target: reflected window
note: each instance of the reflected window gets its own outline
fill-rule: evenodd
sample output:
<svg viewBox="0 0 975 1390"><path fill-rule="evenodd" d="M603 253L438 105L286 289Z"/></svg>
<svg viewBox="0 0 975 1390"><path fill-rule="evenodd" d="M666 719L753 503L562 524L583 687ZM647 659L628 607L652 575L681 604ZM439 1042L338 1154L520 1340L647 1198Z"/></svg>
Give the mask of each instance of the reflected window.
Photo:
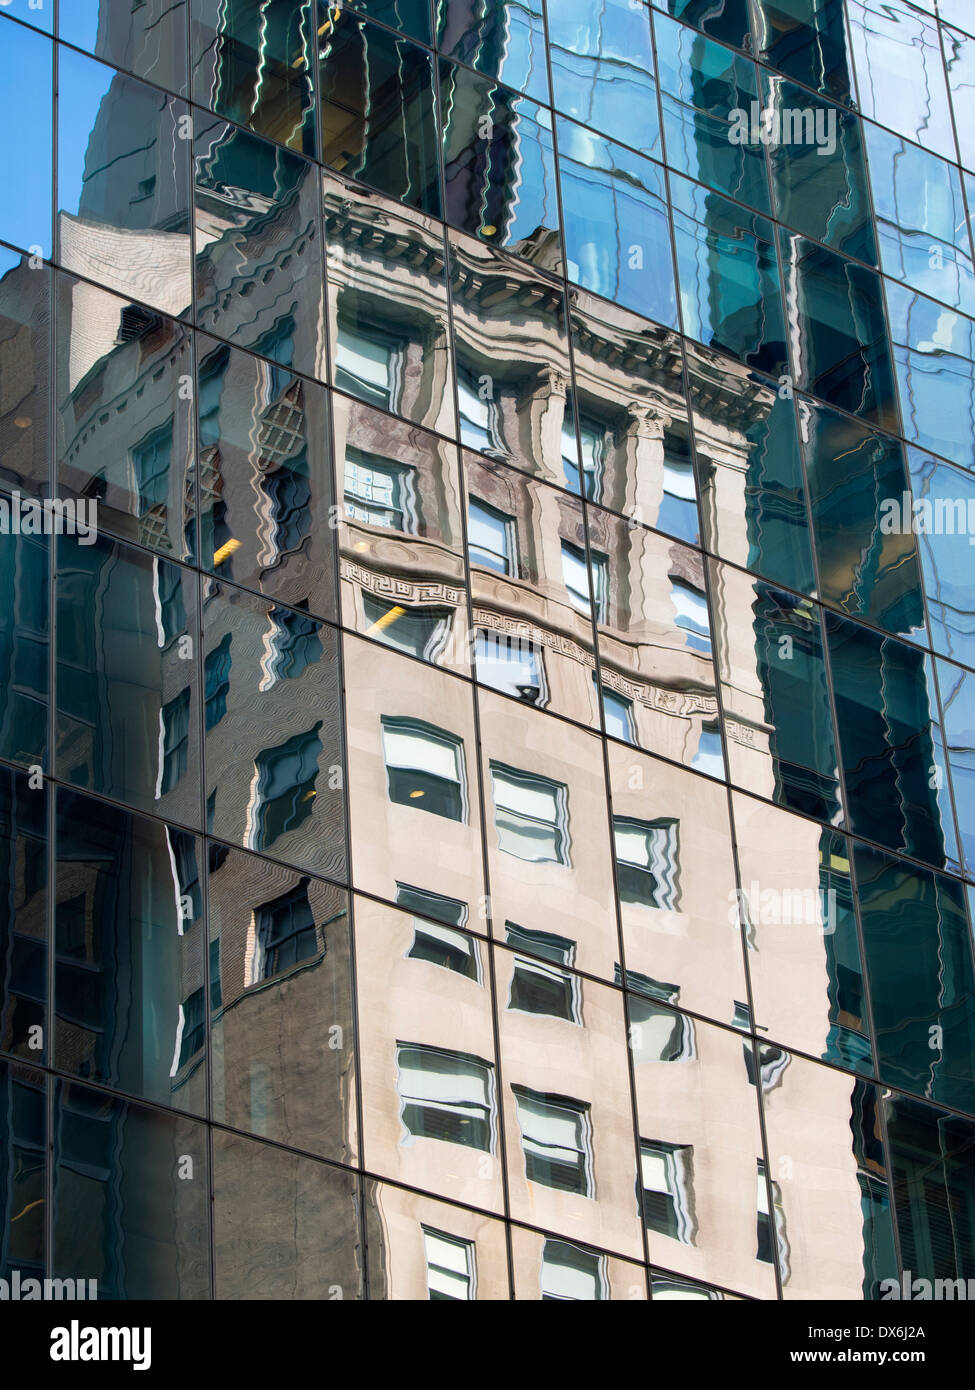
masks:
<svg viewBox="0 0 975 1390"><path fill-rule="evenodd" d="M456 1238L423 1226L424 1249L427 1267L427 1287L430 1300L471 1301L475 1300L475 1252L473 1242Z"/></svg>
<svg viewBox="0 0 975 1390"><path fill-rule="evenodd" d="M677 613L676 626L687 633L686 643L688 647L707 654L711 654L711 641L707 599L704 590L671 576L671 600Z"/></svg>
<svg viewBox="0 0 975 1390"><path fill-rule="evenodd" d="M308 879L304 877L296 888L256 909L258 956L256 971L256 979L268 979L306 960L318 956L318 942L317 931L307 891Z"/></svg>
<svg viewBox="0 0 975 1390"><path fill-rule="evenodd" d="M605 430L595 422L583 418L580 422L581 454L575 435L571 414L567 411L562 433L562 457L564 474L567 485L576 492L582 492L588 500L599 501L602 495L602 482L605 463Z"/></svg>
<svg viewBox="0 0 975 1390"><path fill-rule="evenodd" d="M204 664L205 704L205 727L208 732L222 720L226 713L230 682L232 633L226 633L216 648L207 654Z"/></svg>
<svg viewBox="0 0 975 1390"><path fill-rule="evenodd" d="M318 721L310 730L292 737L276 747L262 751L256 758L256 776L248 819L247 847L256 850L268 849L283 834L298 829L311 814L322 744L319 735L322 721Z"/></svg>
<svg viewBox="0 0 975 1390"><path fill-rule="evenodd" d="M664 1005L677 1005L680 997L680 986L658 981L639 973L627 971L626 980L627 988L639 992L627 998L631 1049L635 1064L655 1062L676 1062L692 1060L696 1057L694 1023L692 1019ZM621 973L617 970L617 981Z"/></svg>
<svg viewBox="0 0 975 1390"><path fill-rule="evenodd" d="M186 773L189 743L190 688L186 687L173 699L161 707L162 736L162 772L157 795L164 795L173 789Z"/></svg>
<svg viewBox="0 0 975 1390"><path fill-rule="evenodd" d="M440 924L416 918L414 922L414 938L407 954L408 958L426 961L474 980L480 983L479 958L474 938L468 934Z"/></svg>
<svg viewBox="0 0 975 1390"><path fill-rule="evenodd" d="M363 611L367 625L365 635L377 639L398 650L429 662L435 662L445 649L451 631L452 613L450 609L435 607L412 608L382 600L363 592Z"/></svg>
<svg viewBox="0 0 975 1390"><path fill-rule="evenodd" d="M574 962L576 942L556 934L522 927L509 921L505 923L507 944L514 948L541 957L558 965L571 966Z"/></svg>
<svg viewBox="0 0 975 1390"><path fill-rule="evenodd" d="M168 494L168 478L172 455L174 418L170 417L169 421L151 432L132 448L132 461L138 500L137 505L138 515L143 518L152 508L165 507ZM159 540L165 538L165 520L163 516Z"/></svg>
<svg viewBox="0 0 975 1390"><path fill-rule="evenodd" d="M636 744L636 735L632 701L603 685L602 690L604 717L607 735L632 744ZM594 672L594 682L596 677Z"/></svg>
<svg viewBox="0 0 975 1390"><path fill-rule="evenodd" d="M594 1197L592 1134L588 1103L560 1096L536 1092L520 1086L513 1086L528 1180L561 1191L573 1192L586 1197Z"/></svg>
<svg viewBox="0 0 975 1390"><path fill-rule="evenodd" d="M271 502L271 519L274 525L273 546L277 556L297 550L309 530L311 522L310 505L312 498L311 486L306 476L283 464L263 479L263 486Z"/></svg>
<svg viewBox="0 0 975 1390"><path fill-rule="evenodd" d="M393 802L465 823L467 819L467 799L461 741L444 731L418 721L384 717L382 721L384 751L387 773L389 798Z"/></svg>
<svg viewBox="0 0 975 1390"><path fill-rule="evenodd" d="M580 1023L580 982L576 976L546 961L515 956L507 1008L514 1011L563 1019L575 1023Z"/></svg>
<svg viewBox="0 0 975 1390"><path fill-rule="evenodd" d="M608 1298L605 1257L593 1252L560 1240L546 1239L543 1248L541 1266L541 1292L543 1301L594 1301Z"/></svg>
<svg viewBox="0 0 975 1390"><path fill-rule="evenodd" d="M274 608L269 613L269 629L265 641L265 652L262 662L262 678L259 688L263 693L268 690L279 680L299 678L307 668L320 660L323 651L318 624L301 610Z"/></svg>
<svg viewBox="0 0 975 1390"><path fill-rule="evenodd" d="M346 453L344 493L345 512L348 519L411 534L417 532L417 522L413 470L405 465L376 458L349 447Z"/></svg>
<svg viewBox="0 0 975 1390"><path fill-rule="evenodd" d="M605 623L607 618L608 582L608 561L606 557L593 552L588 570L584 550L564 540L561 544L563 580L571 602L576 609L588 616L593 612L590 600L589 579L591 575L596 619L597 623Z"/></svg>
<svg viewBox="0 0 975 1390"><path fill-rule="evenodd" d="M203 1048L206 1035L206 1026L204 992L202 987L191 993L179 1007L178 1035L179 1041L178 1059L174 1070L178 1070L193 1056Z"/></svg>
<svg viewBox="0 0 975 1390"><path fill-rule="evenodd" d="M495 1108L493 1066L474 1055L417 1044L399 1043L396 1057L398 1090L402 1105L401 1118L410 1138L427 1138L492 1152Z"/></svg>
<svg viewBox="0 0 975 1390"><path fill-rule="evenodd" d="M544 707L548 700L542 650L530 639L480 628L476 633L475 648L477 678L481 683L538 707Z"/></svg>
<svg viewBox="0 0 975 1390"><path fill-rule="evenodd" d="M401 343L377 329L365 334L361 329L354 330L340 321L338 325L334 385L373 405L389 410L395 409L399 397L403 353Z"/></svg>
<svg viewBox="0 0 975 1390"><path fill-rule="evenodd" d="M495 806L495 823L498 834L498 846L501 851L528 862L552 862L568 866L568 790L565 784L505 766L492 761L490 765Z"/></svg>
<svg viewBox="0 0 975 1390"><path fill-rule="evenodd" d="M766 1183L767 1165L760 1158L757 1162L757 1245L756 1260L774 1264L776 1246L778 1246L785 1266L784 1221L778 1185L775 1181ZM769 1207L769 1186L772 1190L773 1212ZM787 1268L782 1268L783 1279L787 1276Z"/></svg>
<svg viewBox="0 0 975 1390"><path fill-rule="evenodd" d="M452 926L464 926L467 920L468 908L466 903L429 891L398 882L397 886L396 901L398 905L418 915Z"/></svg>
<svg viewBox="0 0 975 1390"><path fill-rule="evenodd" d="M678 910L680 902L679 866L679 821L672 819L645 821L615 816L613 825L620 898L621 902L674 911Z"/></svg>
<svg viewBox="0 0 975 1390"><path fill-rule="evenodd" d="M721 735L719 727L705 724L701 731L697 749L690 765L695 769L722 780L725 775L725 768Z"/></svg>
<svg viewBox="0 0 975 1390"><path fill-rule="evenodd" d="M491 383L491 378L487 376L481 378L458 368L457 381L461 442L468 447L490 454L508 457L509 453L505 446L501 426L501 411L493 395L493 387L486 388L482 383ZM492 394L484 395L485 389L490 389Z"/></svg>
<svg viewBox="0 0 975 1390"><path fill-rule="evenodd" d="M692 1173L693 1146L676 1144L640 1138L641 1174L645 1220L647 1228L685 1243L692 1244L695 1229L693 1217Z"/></svg>
<svg viewBox="0 0 975 1390"><path fill-rule="evenodd" d="M517 576L514 519L473 496L469 500L468 521L468 535L470 563L492 570L499 574Z"/></svg>

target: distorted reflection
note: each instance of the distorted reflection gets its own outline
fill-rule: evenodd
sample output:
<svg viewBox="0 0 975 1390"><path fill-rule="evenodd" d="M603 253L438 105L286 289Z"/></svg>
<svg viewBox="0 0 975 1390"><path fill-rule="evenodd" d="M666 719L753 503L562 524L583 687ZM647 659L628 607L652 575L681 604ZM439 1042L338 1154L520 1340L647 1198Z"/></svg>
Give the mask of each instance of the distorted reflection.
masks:
<svg viewBox="0 0 975 1390"><path fill-rule="evenodd" d="M442 440L338 394L333 394L337 496L341 498L338 531L342 615L345 625L392 648L437 665L468 672L467 613L463 549L463 529L455 448Z"/></svg>
<svg viewBox="0 0 975 1390"><path fill-rule="evenodd" d="M700 554L630 522L591 508L589 519L595 610L598 632L602 684L631 702L635 741L645 748L718 777L725 776L719 745L713 747L709 736L718 714L704 563Z"/></svg>
<svg viewBox="0 0 975 1390"><path fill-rule="evenodd" d="M732 800L741 884L737 905L749 948L749 968L757 1031L764 1036L851 1070L872 1070L873 1055L870 1041L864 980L854 912L849 843L843 835L736 792Z"/></svg>
<svg viewBox="0 0 975 1390"><path fill-rule="evenodd" d="M174 315L184 312L191 303L191 251L189 195L190 143L185 137L187 105L68 48L60 50L59 93L57 228L60 262L63 268Z"/></svg>
<svg viewBox="0 0 975 1390"><path fill-rule="evenodd" d="M336 386L362 400L446 434L453 435L452 368L442 226L418 214L410 214L380 196L324 176L324 211L329 283L328 304L331 329L332 380Z"/></svg>
<svg viewBox="0 0 975 1390"><path fill-rule="evenodd" d="M325 379L325 357L319 170L305 159L241 129L198 113L194 123L194 196L197 322L201 328L274 361L277 366Z"/></svg>
<svg viewBox="0 0 975 1390"><path fill-rule="evenodd" d="M477 680L533 706L565 714L585 724L598 725L598 705L594 684L595 662L584 551L584 529L581 502L522 474L467 453L463 456L467 488L468 540Z"/></svg>
<svg viewBox="0 0 975 1390"><path fill-rule="evenodd" d="M46 1036L48 947L47 942L47 834L47 790L30 788L26 777L6 768L0 770L0 894L7 905L6 917L0 925L0 981L3 1003L0 1013L0 1050L44 1062L47 1049L35 1047L39 1027Z"/></svg>
<svg viewBox="0 0 975 1390"><path fill-rule="evenodd" d="M304 607L284 608L208 579L203 588L207 831L239 845L336 878L345 878L346 836L344 815L337 638L332 629L311 619Z"/></svg>
<svg viewBox="0 0 975 1390"><path fill-rule="evenodd" d="M497 1084L490 990L482 962L483 943L467 938L477 961L476 976L443 967L439 961L413 949L420 919L360 897L355 906L360 1072L364 1106L364 1160L367 1166L411 1186L495 1211L501 1208L501 1181Z"/></svg>
<svg viewBox="0 0 975 1390"><path fill-rule="evenodd" d="M209 851L209 1003L211 1026L212 1118L239 1130L346 1163L354 1163L356 1155L349 926L346 894L328 883L241 852L211 843Z"/></svg>
<svg viewBox="0 0 975 1390"><path fill-rule="evenodd" d="M197 546L193 405L186 383L192 379L192 334L184 325L71 277L59 275L55 289L59 327L56 368L58 492L76 498L79 508L97 502L97 524L105 530L178 559L193 561Z"/></svg>
<svg viewBox="0 0 975 1390"><path fill-rule="evenodd" d="M705 547L724 559L804 593L815 594L815 577L793 403L780 395L772 383L715 352L686 345Z"/></svg>
<svg viewBox="0 0 975 1390"><path fill-rule="evenodd" d="M56 1058L59 1069L174 1107L203 1113L206 1103L206 1021L201 844L194 836L62 789L57 802L55 937ZM152 1027L132 1029L132 1018L154 1019Z"/></svg>
<svg viewBox="0 0 975 1390"><path fill-rule="evenodd" d="M224 580L240 583L316 614L335 616L334 531L329 525L333 497L328 445L328 420L324 389L293 374L284 364L266 361L198 334L197 341L197 393L201 564Z"/></svg>

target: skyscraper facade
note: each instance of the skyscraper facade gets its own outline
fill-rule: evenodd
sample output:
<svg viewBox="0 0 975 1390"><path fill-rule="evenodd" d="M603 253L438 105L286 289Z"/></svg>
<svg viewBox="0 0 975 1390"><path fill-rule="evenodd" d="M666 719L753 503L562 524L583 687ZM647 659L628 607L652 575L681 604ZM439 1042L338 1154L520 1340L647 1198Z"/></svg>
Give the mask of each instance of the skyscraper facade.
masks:
<svg viewBox="0 0 975 1390"><path fill-rule="evenodd" d="M104 1299L881 1300L893 1281L975 1279L975 604L970 577L975 537L975 21L970 0L127 0L0 0L0 1275L94 1281Z"/></svg>

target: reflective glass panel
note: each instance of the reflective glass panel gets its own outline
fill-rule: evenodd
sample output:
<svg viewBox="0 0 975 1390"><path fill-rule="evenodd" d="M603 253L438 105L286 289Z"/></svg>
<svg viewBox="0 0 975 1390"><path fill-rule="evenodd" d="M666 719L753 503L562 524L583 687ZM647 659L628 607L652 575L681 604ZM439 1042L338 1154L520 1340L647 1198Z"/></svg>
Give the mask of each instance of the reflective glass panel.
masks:
<svg viewBox="0 0 975 1390"><path fill-rule="evenodd" d="M206 1106L206 1028L201 843L192 835L76 793L59 790L57 805L55 941L56 961L55 1008L57 1021L54 1058L59 1069L175 1108L202 1113Z"/></svg>
<svg viewBox="0 0 975 1390"><path fill-rule="evenodd" d="M69 0L58 9L58 34L60 39L170 91L187 95L186 25L188 0L142 0L134 5L131 0Z"/></svg>

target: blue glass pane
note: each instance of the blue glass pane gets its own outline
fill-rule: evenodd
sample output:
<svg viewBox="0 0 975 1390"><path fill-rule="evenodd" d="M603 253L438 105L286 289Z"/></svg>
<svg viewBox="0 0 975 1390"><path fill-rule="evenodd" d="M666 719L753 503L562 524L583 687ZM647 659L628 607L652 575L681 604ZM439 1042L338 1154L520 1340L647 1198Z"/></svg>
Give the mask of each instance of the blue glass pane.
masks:
<svg viewBox="0 0 975 1390"><path fill-rule="evenodd" d="M549 103L549 87L541 0L437 0L438 47L445 53L488 77L494 78L543 103Z"/></svg>
<svg viewBox="0 0 975 1390"><path fill-rule="evenodd" d="M0 121L6 134L0 146L0 184L6 193L0 204L0 238L27 251L38 247L40 256L50 258L52 243L53 42L39 34L10 22L0 28Z"/></svg>
<svg viewBox="0 0 975 1390"><path fill-rule="evenodd" d="M658 16L654 19L667 163L679 171L767 214L771 211L764 149L759 140L731 138L743 113L750 121L753 103L759 104L759 88L756 65L721 45L707 40L694 30Z"/></svg>
<svg viewBox="0 0 975 1390"><path fill-rule="evenodd" d="M555 107L569 116L651 156L659 157L659 125L649 13L643 5L634 6L624 0L560 0L549 8L549 37Z"/></svg>
<svg viewBox="0 0 975 1390"><path fill-rule="evenodd" d="M975 321L925 298L912 289L887 281L887 302L905 438L970 469L975 465L972 454L972 436L975 429Z"/></svg>
<svg viewBox="0 0 975 1390"><path fill-rule="evenodd" d="M568 278L667 327L677 327L671 248L662 171L656 164L573 123L561 119L557 121Z"/></svg>

